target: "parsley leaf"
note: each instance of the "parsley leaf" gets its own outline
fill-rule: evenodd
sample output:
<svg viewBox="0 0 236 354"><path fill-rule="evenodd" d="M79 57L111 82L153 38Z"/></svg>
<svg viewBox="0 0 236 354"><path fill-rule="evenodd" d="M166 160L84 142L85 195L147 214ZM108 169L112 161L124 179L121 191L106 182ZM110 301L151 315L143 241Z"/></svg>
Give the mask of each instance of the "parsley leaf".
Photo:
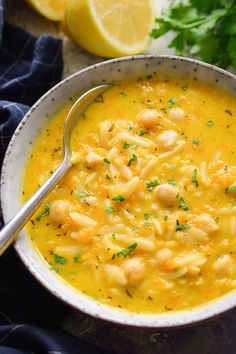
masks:
<svg viewBox="0 0 236 354"><path fill-rule="evenodd" d="M64 265L67 264L67 259L63 257L56 254L53 255L54 257L55 264L56 263Z"/></svg>
<svg viewBox="0 0 236 354"><path fill-rule="evenodd" d="M145 213L144 216L145 219L147 220L151 218L151 215L149 213Z"/></svg>
<svg viewBox="0 0 236 354"><path fill-rule="evenodd" d="M170 98L168 102L169 104L169 106L170 108L174 106L172 105L176 105L174 104L178 103L178 99L173 97L174 98Z"/></svg>
<svg viewBox="0 0 236 354"><path fill-rule="evenodd" d="M54 267L56 266L50 262L49 261L50 269L50 270L56 272L54 273L59 273L60 271L58 267Z"/></svg>
<svg viewBox="0 0 236 354"><path fill-rule="evenodd" d="M103 160L105 163L110 164L110 161L105 157Z"/></svg>
<svg viewBox="0 0 236 354"><path fill-rule="evenodd" d="M112 207L107 207L106 210L107 214L108 212L109 214L114 212L116 210Z"/></svg>
<svg viewBox="0 0 236 354"><path fill-rule="evenodd" d="M187 224L177 224L176 227L176 231L181 230L185 230L190 228L191 226Z"/></svg>
<svg viewBox="0 0 236 354"><path fill-rule="evenodd" d="M77 197L80 198L87 197L90 195L88 193L83 190L78 190L76 194Z"/></svg>
<svg viewBox="0 0 236 354"><path fill-rule="evenodd" d="M187 91L188 90L188 86L186 85L182 86L181 85L181 89L184 91Z"/></svg>
<svg viewBox="0 0 236 354"><path fill-rule="evenodd" d="M198 145L199 145L199 138L195 137L193 140L193 144Z"/></svg>
<svg viewBox="0 0 236 354"><path fill-rule="evenodd" d="M208 126L206 127L210 127L216 124L214 122L210 120L211 121L208 121L206 125Z"/></svg>
<svg viewBox="0 0 236 354"><path fill-rule="evenodd" d="M233 186L229 186L228 189L227 187L225 191L228 193L235 192L236 190L236 185L231 185Z"/></svg>
<svg viewBox="0 0 236 354"><path fill-rule="evenodd" d="M51 206L50 202L49 202L45 204L44 209L35 219L36 221L40 221L42 218L48 215L49 215Z"/></svg>
<svg viewBox="0 0 236 354"><path fill-rule="evenodd" d="M132 162L137 162L137 156L134 154L133 154L131 159L129 161L127 165L128 166L130 166Z"/></svg>
<svg viewBox="0 0 236 354"><path fill-rule="evenodd" d="M144 224L145 229L146 228L149 228L150 226L150 222L148 221L147 220Z"/></svg>
<svg viewBox="0 0 236 354"><path fill-rule="evenodd" d="M196 176L197 178L197 169L194 169L193 174L191 180L191 182L195 183L196 187L200 186L199 185L199 181L198 183Z"/></svg>
<svg viewBox="0 0 236 354"><path fill-rule="evenodd" d="M116 195L111 199L115 201L121 201L119 202L125 201L125 198L121 195Z"/></svg>
<svg viewBox="0 0 236 354"><path fill-rule="evenodd" d="M180 208L181 206L184 211L188 211L189 209L188 205L186 203L182 197L179 199L179 202Z"/></svg>
<svg viewBox="0 0 236 354"><path fill-rule="evenodd" d="M136 249L137 245L136 241L135 243L131 244L131 245L115 254L113 254L112 259L115 259L113 258L118 257L125 256L131 252L135 249Z"/></svg>
<svg viewBox="0 0 236 354"><path fill-rule="evenodd" d="M156 186L160 185L160 183L156 178L155 180L148 182L146 182L146 187L148 191L152 191Z"/></svg>
<svg viewBox="0 0 236 354"><path fill-rule="evenodd" d="M127 149L130 148L131 144L130 144L126 142L123 144L123 148Z"/></svg>
<svg viewBox="0 0 236 354"><path fill-rule="evenodd" d="M172 179L168 179L167 182L169 184L173 186L176 186L176 182Z"/></svg>
<svg viewBox="0 0 236 354"><path fill-rule="evenodd" d="M142 136L146 134L150 134L148 133L150 132L142 130L137 134L140 136Z"/></svg>
<svg viewBox="0 0 236 354"><path fill-rule="evenodd" d="M81 259L81 256L79 255L77 255L73 257L74 263L79 263Z"/></svg>
<svg viewBox="0 0 236 354"><path fill-rule="evenodd" d="M235 20L236 4L235 0L190 0L185 2L179 1L172 1L169 6L164 11L156 20L158 27L153 29L149 35L153 38L157 38L170 31L175 31L176 34L173 39L169 44L169 47L174 47L177 54L186 56L193 55L204 61L216 64L224 68L232 66L236 69L236 24ZM221 50L223 47L225 50Z"/></svg>

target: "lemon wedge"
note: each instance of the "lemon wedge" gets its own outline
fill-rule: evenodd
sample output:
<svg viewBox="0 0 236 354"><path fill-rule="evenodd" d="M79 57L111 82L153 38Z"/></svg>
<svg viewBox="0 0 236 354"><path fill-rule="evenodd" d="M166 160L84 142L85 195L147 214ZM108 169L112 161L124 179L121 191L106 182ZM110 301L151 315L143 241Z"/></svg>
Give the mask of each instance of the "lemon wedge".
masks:
<svg viewBox="0 0 236 354"><path fill-rule="evenodd" d="M70 37L84 48L89 51L100 56L107 57L114 57L139 53L145 50L150 42L149 37L149 33L153 25L154 19L156 15L156 0L66 0L64 23L65 31Z"/></svg>
<svg viewBox="0 0 236 354"><path fill-rule="evenodd" d="M27 0L27 3L31 5L35 10L45 17L49 19L54 21L58 21L62 20L64 13L64 6L65 0Z"/></svg>

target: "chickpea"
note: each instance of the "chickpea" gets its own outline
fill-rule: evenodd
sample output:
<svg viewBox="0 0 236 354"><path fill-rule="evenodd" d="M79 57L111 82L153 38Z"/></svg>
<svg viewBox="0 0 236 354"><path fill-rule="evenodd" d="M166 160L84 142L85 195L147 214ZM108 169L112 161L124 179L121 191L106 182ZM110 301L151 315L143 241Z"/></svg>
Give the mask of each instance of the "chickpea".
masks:
<svg viewBox="0 0 236 354"><path fill-rule="evenodd" d="M195 224L205 232L208 234L215 233L219 228L218 224L216 222L213 217L208 214L202 214L198 216L192 221Z"/></svg>
<svg viewBox="0 0 236 354"><path fill-rule="evenodd" d="M62 200L58 199L51 202L50 212L50 216L52 220L56 223L60 224L61 223L65 223L70 210L70 206L69 202Z"/></svg>
<svg viewBox="0 0 236 354"><path fill-rule="evenodd" d="M177 188L173 186L166 183L158 186L154 189L154 194L159 202L164 206L168 208L171 207L172 207L176 204L177 200L177 196L178 192Z"/></svg>
<svg viewBox="0 0 236 354"><path fill-rule="evenodd" d="M125 261L123 265L124 271L128 280L128 283L131 285L135 285L141 281L144 277L145 273L145 266L143 262L140 258L133 258Z"/></svg>
<svg viewBox="0 0 236 354"><path fill-rule="evenodd" d="M156 254L156 257L159 264L163 264L173 257L173 252L168 248L164 248L159 250L158 250Z"/></svg>
<svg viewBox="0 0 236 354"><path fill-rule="evenodd" d="M162 114L152 109L143 109L137 116L137 117L140 123L146 128L151 128L157 124L159 120L162 115Z"/></svg>
<svg viewBox="0 0 236 354"><path fill-rule="evenodd" d="M185 115L184 111L180 108L178 107L174 107L176 108L172 108L169 113L170 118L174 120L178 121L183 119Z"/></svg>
<svg viewBox="0 0 236 354"><path fill-rule="evenodd" d="M157 140L156 140L158 145L159 145L166 149L171 148L175 145L178 139L178 135L175 131L171 130L167 130L158 135Z"/></svg>

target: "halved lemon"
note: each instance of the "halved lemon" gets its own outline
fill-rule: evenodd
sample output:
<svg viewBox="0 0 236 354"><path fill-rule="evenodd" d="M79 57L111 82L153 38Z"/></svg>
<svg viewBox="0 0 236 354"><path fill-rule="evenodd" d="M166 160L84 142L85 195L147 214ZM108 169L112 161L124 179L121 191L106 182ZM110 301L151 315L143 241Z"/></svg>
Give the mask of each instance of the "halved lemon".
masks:
<svg viewBox="0 0 236 354"><path fill-rule="evenodd" d="M154 19L156 15L156 0L66 0L64 23L66 33L75 41L84 48L91 52L104 57L114 57L139 53L145 50L150 42L149 33L153 25Z"/></svg>
<svg viewBox="0 0 236 354"><path fill-rule="evenodd" d="M64 13L64 6L65 0L26 0L35 10L45 17L49 19L54 21L58 21L62 20Z"/></svg>

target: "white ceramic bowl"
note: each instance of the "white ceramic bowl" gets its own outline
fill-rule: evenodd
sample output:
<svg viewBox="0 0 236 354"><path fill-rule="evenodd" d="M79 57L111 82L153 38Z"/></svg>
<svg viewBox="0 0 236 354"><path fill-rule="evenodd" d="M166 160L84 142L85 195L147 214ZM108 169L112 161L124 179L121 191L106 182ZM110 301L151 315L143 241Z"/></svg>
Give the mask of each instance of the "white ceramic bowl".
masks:
<svg viewBox="0 0 236 354"><path fill-rule="evenodd" d="M213 66L190 59L166 56L137 56L116 59L97 64L80 71L67 78L54 87L38 100L25 116L15 132L7 150L3 165L1 179L1 196L3 216L6 223L20 208L21 187L22 177L26 160L29 155L35 136L46 122L50 120L50 113L63 101L69 98L77 92L81 92L95 85L105 83L113 83L128 77L143 77L155 73L159 75L166 74L172 76L179 75L211 84L223 89L236 96L236 76ZM141 314L134 314L104 305L89 297L75 290L67 284L58 276L51 272L45 263L34 250L23 229L15 243L15 249L28 270L53 294L66 303L92 316L120 324L144 327L170 328L190 325L220 315L236 306L236 290L221 297L216 300L190 310L171 312L153 315Z"/></svg>

